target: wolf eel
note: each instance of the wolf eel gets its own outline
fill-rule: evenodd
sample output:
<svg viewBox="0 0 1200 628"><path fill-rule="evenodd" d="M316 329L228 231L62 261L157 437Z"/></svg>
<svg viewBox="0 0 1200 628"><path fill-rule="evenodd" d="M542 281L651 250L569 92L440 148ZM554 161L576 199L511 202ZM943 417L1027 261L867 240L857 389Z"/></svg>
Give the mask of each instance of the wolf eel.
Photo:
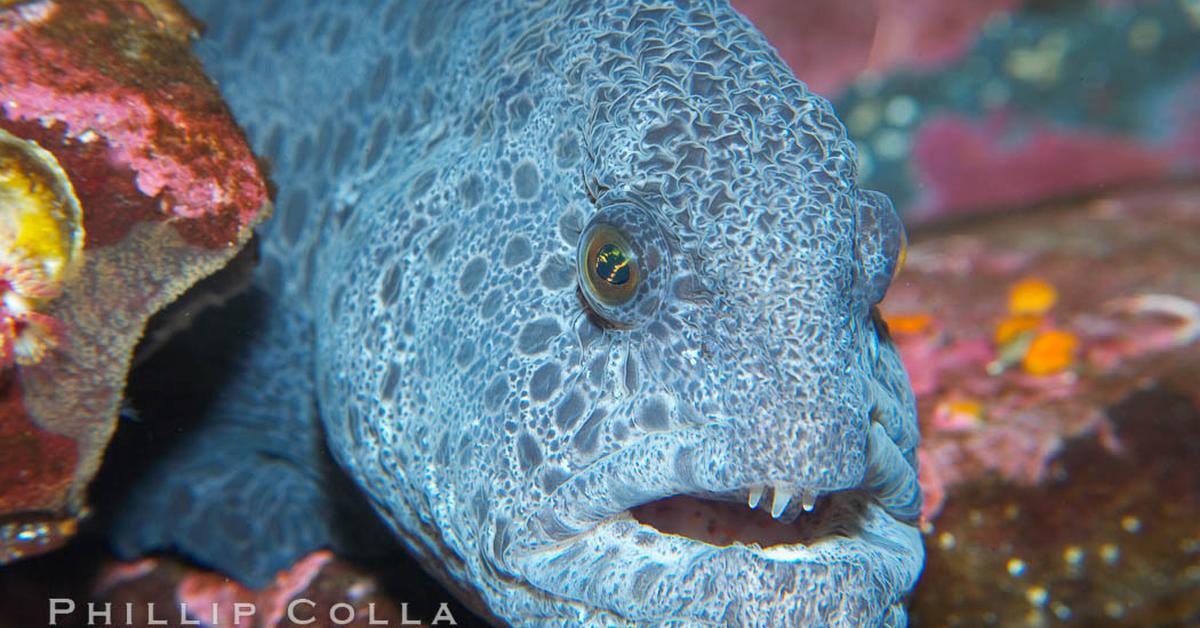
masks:
<svg viewBox="0 0 1200 628"><path fill-rule="evenodd" d="M679 0L496 2L196 1L190 6L210 27L199 50L259 152L271 160L278 189L277 217L262 230L262 262L255 279L265 321L194 435L137 489L114 540L125 556L170 547L255 586L310 550L365 534L338 509L346 494L360 489L390 530L428 569L492 619L515 624L902 625L905 599L922 570L915 405L905 372L876 309L904 254L904 230L887 196L856 187L856 153L827 101L807 91L748 20L720 2Z"/></svg>

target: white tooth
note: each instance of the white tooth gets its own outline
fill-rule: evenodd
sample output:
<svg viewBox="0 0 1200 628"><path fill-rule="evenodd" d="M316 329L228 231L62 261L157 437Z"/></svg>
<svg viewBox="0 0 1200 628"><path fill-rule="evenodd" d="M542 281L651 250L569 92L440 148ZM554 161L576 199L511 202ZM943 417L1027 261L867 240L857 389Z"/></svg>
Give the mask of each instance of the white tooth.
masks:
<svg viewBox="0 0 1200 628"><path fill-rule="evenodd" d="M816 491L804 489L801 494L801 502L804 512L811 512L814 508L817 495Z"/></svg>
<svg viewBox="0 0 1200 628"><path fill-rule="evenodd" d="M778 519L786 509L791 499L793 494L790 488L781 485L777 485L774 490L772 507L771 510L772 517Z"/></svg>
<svg viewBox="0 0 1200 628"><path fill-rule="evenodd" d="M765 489L761 486L756 486L749 489L748 502L749 509L756 509L761 500Z"/></svg>

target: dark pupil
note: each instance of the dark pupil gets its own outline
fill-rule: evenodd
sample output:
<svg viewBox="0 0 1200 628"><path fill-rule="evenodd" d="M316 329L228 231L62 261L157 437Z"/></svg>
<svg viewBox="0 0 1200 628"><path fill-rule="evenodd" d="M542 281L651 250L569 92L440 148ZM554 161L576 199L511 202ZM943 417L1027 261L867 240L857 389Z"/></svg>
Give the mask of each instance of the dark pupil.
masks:
<svg viewBox="0 0 1200 628"><path fill-rule="evenodd" d="M620 248L612 244L606 244L598 251L595 268L596 274L610 284L616 286L624 285L630 279L630 260Z"/></svg>

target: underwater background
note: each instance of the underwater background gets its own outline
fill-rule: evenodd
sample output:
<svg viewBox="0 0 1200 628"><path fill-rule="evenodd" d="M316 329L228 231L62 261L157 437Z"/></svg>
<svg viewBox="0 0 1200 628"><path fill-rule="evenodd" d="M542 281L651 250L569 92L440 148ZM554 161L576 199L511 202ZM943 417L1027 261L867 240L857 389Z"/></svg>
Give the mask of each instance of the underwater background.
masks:
<svg viewBox="0 0 1200 628"><path fill-rule="evenodd" d="M881 307L917 392L922 432L920 457L927 565L910 603L910 622L915 626L1042 625L1200 625L1200 261L1200 0L920 0L836 1L738 0L733 3L761 28L802 81L831 100L857 145L861 184L890 194L910 226L907 262ZM0 410L0 571L0 626L43 626L49 597L115 602L249 601L278 610L295 598L377 604L377 618L431 618L445 600L462 626L478 620L409 560L364 564L322 552L309 556L264 591L248 591L222 577L167 557L122 564L110 556L103 541L109 506L201 413L222 379L222 364L206 361L203 339L167 336L181 316L201 316L205 300L236 289L254 263L253 246L156 318L132 369L122 403L119 383L105 381L111 401L124 407L112 443L93 431L43 430L24 421L9 387ZM165 280L153 296L114 291L111 305L148 316L191 279ZM193 246L225 237L223 224L253 225L253 210L243 209L235 216L206 217ZM182 264L224 264L199 253L172 250L161 255ZM103 322L136 328L137 315ZM88 224L89 237L121 226ZM183 72L182 63L152 71ZM291 626L281 614L268 625Z"/></svg>

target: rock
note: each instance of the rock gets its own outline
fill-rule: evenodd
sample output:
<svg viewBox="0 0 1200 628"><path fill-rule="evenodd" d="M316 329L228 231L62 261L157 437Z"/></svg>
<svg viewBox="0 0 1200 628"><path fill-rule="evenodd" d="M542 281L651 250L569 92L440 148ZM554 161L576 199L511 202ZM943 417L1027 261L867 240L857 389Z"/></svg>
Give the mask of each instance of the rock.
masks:
<svg viewBox="0 0 1200 628"><path fill-rule="evenodd" d="M907 264L882 306L917 389L922 431L919 472L926 496L927 566L912 601L913 625L1008 625L1069 620L1084 625L1121 620L1140 625L1187 624L1200 618L1200 470L1196 463L1200 424L1200 242L1200 187L1121 195L914 233Z"/></svg>
<svg viewBox="0 0 1200 628"><path fill-rule="evenodd" d="M149 317L197 281L224 265L249 240L252 228L270 212L265 176L220 96L188 49L197 24L172 1L17 0L0 3L0 139L0 256L0 433L0 563L58 545L75 529L74 521L86 514L85 493L113 430L132 353ZM53 194L34 193L52 184Z"/></svg>
<svg viewBox="0 0 1200 628"><path fill-rule="evenodd" d="M762 0L732 0L763 31L802 81L832 100L858 150L860 184L887 192L910 224L981 211L1007 211L1054 198L1095 194L1098 187L1149 185L1200 175L1200 14L1193 3L1174 0L1076 0L1069 2L1002 0L875 0L871 2Z"/></svg>

